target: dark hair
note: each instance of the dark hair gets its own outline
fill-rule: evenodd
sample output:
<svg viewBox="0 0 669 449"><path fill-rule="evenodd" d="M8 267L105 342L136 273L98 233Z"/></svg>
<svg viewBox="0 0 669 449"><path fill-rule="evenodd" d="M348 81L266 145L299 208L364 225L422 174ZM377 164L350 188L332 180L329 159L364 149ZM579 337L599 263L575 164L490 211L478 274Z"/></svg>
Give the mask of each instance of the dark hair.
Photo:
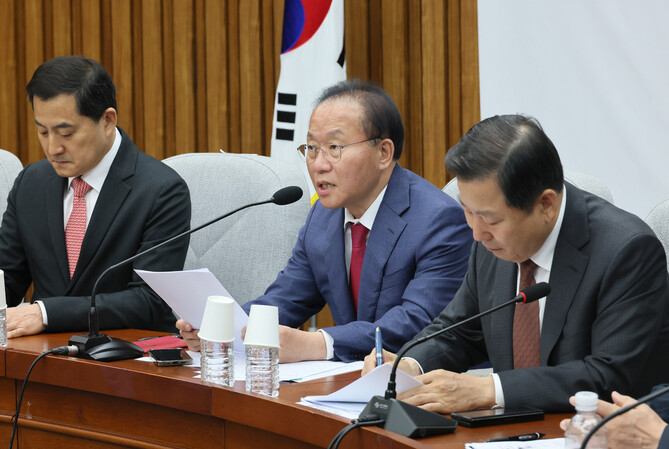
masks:
<svg viewBox="0 0 669 449"><path fill-rule="evenodd" d="M116 108L116 91L115 86L111 78L104 68L94 60L80 56L59 56L45 62L38 67L26 87L26 91L31 105L35 96L46 101L62 94L74 95L79 114L97 121L101 118L107 108Z"/></svg>
<svg viewBox="0 0 669 449"><path fill-rule="evenodd" d="M563 187L563 169L557 150L536 119L522 115L502 115L488 118L473 126L446 155L445 163L450 173L465 181L482 180L495 177L508 206L530 212L535 201L545 189L552 189L560 193Z"/></svg>
<svg viewBox="0 0 669 449"><path fill-rule="evenodd" d="M328 99L349 98L361 105L364 111L364 117L362 126L368 138L380 137L392 140L394 147L393 159L398 160L402 154L404 137L404 129L401 116L394 102L382 88L373 84L355 79L340 82L325 89L316 102L316 107Z"/></svg>

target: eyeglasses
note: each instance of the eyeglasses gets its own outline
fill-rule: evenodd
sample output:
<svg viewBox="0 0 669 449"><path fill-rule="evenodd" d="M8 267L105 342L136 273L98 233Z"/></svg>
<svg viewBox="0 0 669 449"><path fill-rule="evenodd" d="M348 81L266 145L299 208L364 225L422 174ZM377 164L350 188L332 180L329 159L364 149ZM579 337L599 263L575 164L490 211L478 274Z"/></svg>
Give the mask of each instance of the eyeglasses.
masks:
<svg viewBox="0 0 669 449"><path fill-rule="evenodd" d="M321 147L314 145L306 144L300 145L297 149L304 157L309 165L317 159L319 150L322 152L327 161L331 163L336 163L341 159L341 155L344 148L363 143L380 139L382 137L376 137L344 145L340 145L331 143L327 143Z"/></svg>

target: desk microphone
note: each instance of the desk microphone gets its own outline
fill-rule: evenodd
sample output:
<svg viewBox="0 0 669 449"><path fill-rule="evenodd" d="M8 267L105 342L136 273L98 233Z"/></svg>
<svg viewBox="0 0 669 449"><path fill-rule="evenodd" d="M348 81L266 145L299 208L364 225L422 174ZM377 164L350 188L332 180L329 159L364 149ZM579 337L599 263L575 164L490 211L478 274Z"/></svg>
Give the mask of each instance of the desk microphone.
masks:
<svg viewBox="0 0 669 449"><path fill-rule="evenodd" d="M94 285L91 296L91 305L89 315L89 333L85 335L73 335L67 344L78 347L78 357L102 361L113 361L139 357L144 353L139 347L130 342L99 333L99 320L95 302L95 297L99 283L107 273L136 259L152 251L219 221L244 209L255 206L270 203L278 205L286 205L298 201L303 195L302 189L297 186L289 186L276 191L270 199L245 205L192 229L183 232L120 262L107 268L98 278Z"/></svg>
<svg viewBox="0 0 669 449"><path fill-rule="evenodd" d="M551 287L545 281L524 289L513 299L440 330L412 341L403 347L398 353L391 370L385 397L375 396L371 399L359 416L359 421L375 420L380 418L385 420L384 429L412 438L446 433L454 431L457 425L455 421L438 414L407 404L396 399L396 374L400 360L407 351L417 345L505 307L515 303L530 303L548 295Z"/></svg>
<svg viewBox="0 0 669 449"><path fill-rule="evenodd" d="M669 386L657 390L641 398L634 403L619 409L602 420L590 430L584 439L581 445L581 449L585 449L587 444L593 435L604 425L614 418L625 413L634 408L642 404L650 401L669 392Z"/></svg>

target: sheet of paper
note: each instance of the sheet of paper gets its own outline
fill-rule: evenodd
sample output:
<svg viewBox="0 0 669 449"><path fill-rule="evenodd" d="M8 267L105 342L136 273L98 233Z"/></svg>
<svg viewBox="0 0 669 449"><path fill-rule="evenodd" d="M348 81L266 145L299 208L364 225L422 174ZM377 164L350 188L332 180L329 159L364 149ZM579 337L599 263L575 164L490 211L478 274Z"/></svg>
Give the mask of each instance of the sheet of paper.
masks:
<svg viewBox="0 0 669 449"><path fill-rule="evenodd" d="M158 272L139 270L135 271L179 316L192 325L195 329L199 329L207 298L213 295L232 297L210 271L205 269L164 272ZM248 316L235 300L234 306L235 344L235 353L244 353L240 330L248 324Z"/></svg>
<svg viewBox="0 0 669 449"><path fill-rule="evenodd" d="M334 361L306 361L303 362L279 364L280 381L304 381L306 378L310 380L326 377L332 375L345 373L362 369L363 361L349 363ZM246 365L244 352L243 348L241 354L235 351L234 364L235 379L241 381L245 381L245 373ZM193 360L191 365L186 366L196 369L201 368L201 352L187 351ZM135 360L153 362L152 357L143 357ZM193 376L199 378L199 370Z"/></svg>
<svg viewBox="0 0 669 449"><path fill-rule="evenodd" d="M473 443L467 443L465 446L466 449L564 449L565 445L565 438L556 438L554 439L544 439L522 442L507 442Z"/></svg>
<svg viewBox="0 0 669 449"><path fill-rule="evenodd" d="M337 391L325 396L308 396L302 399L308 402L316 403L333 402L354 402L366 404L374 395L384 395L388 382L391 369L391 364L386 364L377 367L369 373ZM408 374L398 369L396 376L397 393L401 393L410 389L425 385Z"/></svg>

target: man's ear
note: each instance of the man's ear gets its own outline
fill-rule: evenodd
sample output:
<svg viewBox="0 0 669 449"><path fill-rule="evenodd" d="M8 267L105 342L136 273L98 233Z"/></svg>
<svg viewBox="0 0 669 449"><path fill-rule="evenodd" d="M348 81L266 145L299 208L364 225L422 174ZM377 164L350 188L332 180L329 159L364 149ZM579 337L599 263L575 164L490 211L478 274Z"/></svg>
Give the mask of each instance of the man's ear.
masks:
<svg viewBox="0 0 669 449"><path fill-rule="evenodd" d="M105 129L106 134L109 134L114 131L117 124L117 114L115 109L110 107L106 109L100 119Z"/></svg>
<svg viewBox="0 0 669 449"><path fill-rule="evenodd" d="M556 218L559 213L560 206L561 202L561 194L558 194L555 190L551 189L545 189L541 194L537 200L537 206L539 207L539 211L543 214L547 222L551 222Z"/></svg>
<svg viewBox="0 0 669 449"><path fill-rule="evenodd" d="M393 160L394 152L394 144L391 139L385 138L379 144L380 157L379 161L381 170L385 169L392 164Z"/></svg>

